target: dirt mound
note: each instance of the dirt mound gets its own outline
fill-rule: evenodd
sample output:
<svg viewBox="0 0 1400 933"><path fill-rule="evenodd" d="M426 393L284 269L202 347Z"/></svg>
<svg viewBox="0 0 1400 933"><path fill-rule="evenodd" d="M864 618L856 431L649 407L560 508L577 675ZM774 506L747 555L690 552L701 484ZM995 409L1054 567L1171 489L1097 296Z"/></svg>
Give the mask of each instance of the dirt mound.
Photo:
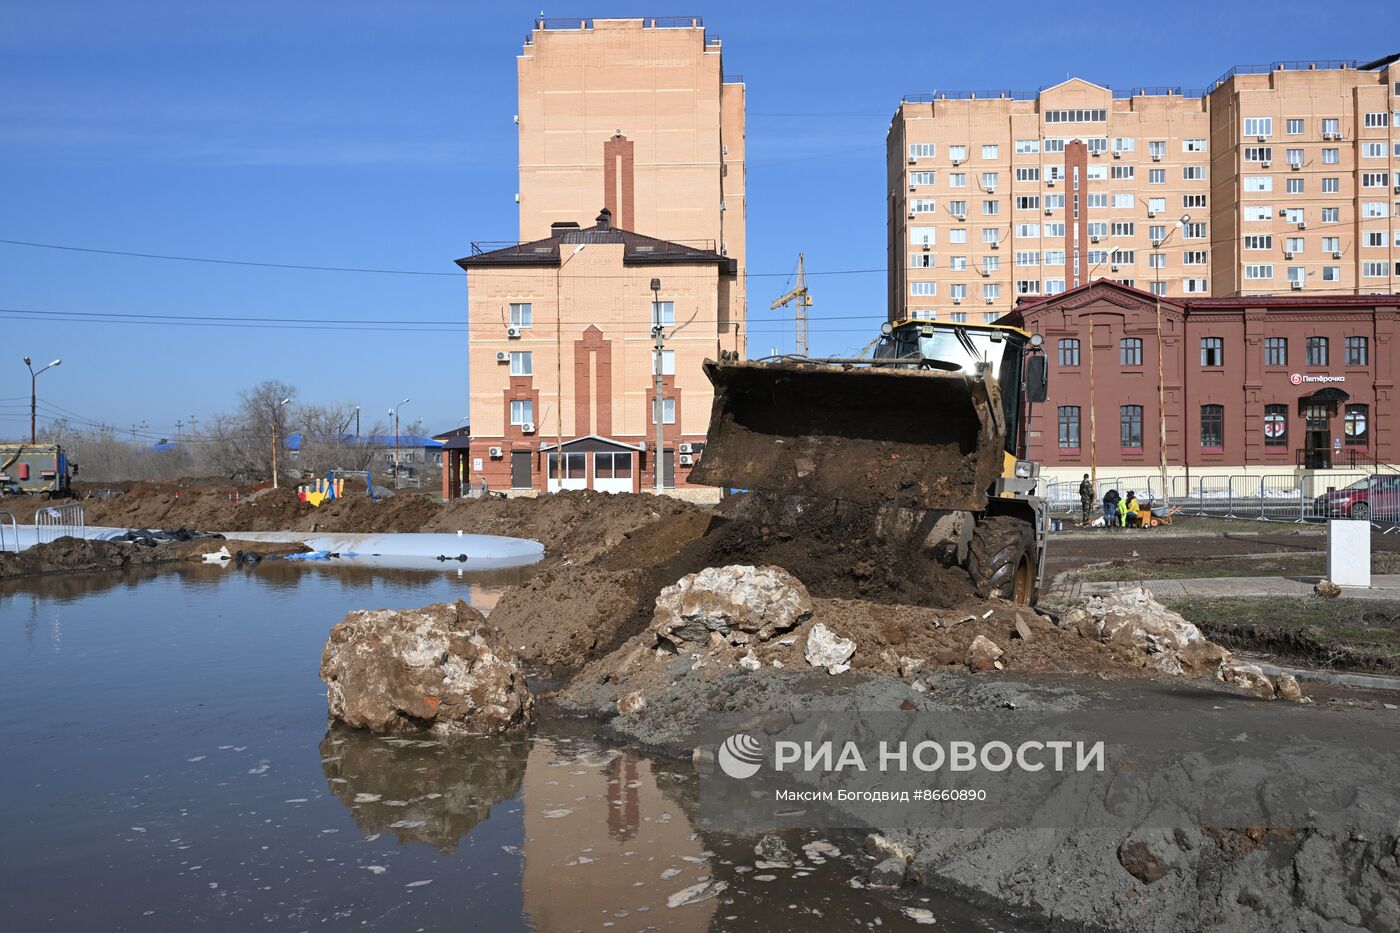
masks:
<svg viewBox="0 0 1400 933"><path fill-rule="evenodd" d="M564 492L536 498L458 500L449 504L421 530L446 532L460 530L472 533L495 534L528 538L540 541L551 554L565 556L575 563L591 562L624 541L627 535L660 519L685 514L704 514L695 506L670 497L645 494L610 494L584 490Z"/></svg>
<svg viewBox="0 0 1400 933"><path fill-rule="evenodd" d="M617 644L622 627L655 602L655 593L649 590L646 574L639 570L604 570L574 566L545 568L523 585L507 590L491 612L490 621L504 632L510 644L532 670L556 675L573 671Z"/></svg>
<svg viewBox="0 0 1400 933"><path fill-rule="evenodd" d="M962 568L942 566L916 547L883 542L876 533L876 507L822 506L776 515L763 500L751 497L737 497L714 515L703 536L688 541L661 569L670 576L668 583L708 566L736 564L776 565L790 572L805 584L814 597L845 599L864 599L882 603L948 608L967 604L975 595L971 579Z"/></svg>
<svg viewBox="0 0 1400 933"><path fill-rule="evenodd" d="M371 533L394 532L417 532L441 513L442 507L437 501L425 495L402 493L375 501L363 495L350 495L315 508L298 517L295 525L288 526L296 530Z"/></svg>
<svg viewBox="0 0 1400 933"><path fill-rule="evenodd" d="M126 543L88 540L70 537L62 537L54 541L34 546L18 553L0 553L0 579L41 574L116 570L159 563L178 558L170 545L147 547Z"/></svg>

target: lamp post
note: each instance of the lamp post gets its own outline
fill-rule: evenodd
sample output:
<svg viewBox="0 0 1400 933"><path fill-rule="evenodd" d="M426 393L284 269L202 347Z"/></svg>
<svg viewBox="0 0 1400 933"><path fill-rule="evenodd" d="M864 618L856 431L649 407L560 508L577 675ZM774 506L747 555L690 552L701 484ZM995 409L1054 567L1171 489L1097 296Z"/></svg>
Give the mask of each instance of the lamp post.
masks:
<svg viewBox="0 0 1400 933"><path fill-rule="evenodd" d="M49 369L61 365L61 359L57 359L38 370L34 370L30 356L24 356L23 360L31 375L31 445L37 444L36 425L37 393L37 376Z"/></svg>
<svg viewBox="0 0 1400 933"><path fill-rule="evenodd" d="M360 406L356 405L355 408L355 422L356 430L355 434L357 443L359 442L361 433L360 410Z"/></svg>
<svg viewBox="0 0 1400 933"><path fill-rule="evenodd" d="M665 333L660 311L659 294L661 283L659 278L651 278L650 287L653 292L653 303L652 310L653 324L651 330L654 342L654 398L653 411L655 424L656 446L654 461L655 480L654 489L657 495L662 495L664 488L664 386L663 368Z"/></svg>
<svg viewBox="0 0 1400 933"><path fill-rule="evenodd" d="M405 398L393 408L389 410L388 414L393 418L395 436L394 441L394 456L393 461L394 465L395 485L397 489L399 482L399 409L410 401L410 398Z"/></svg>
<svg viewBox="0 0 1400 933"><path fill-rule="evenodd" d="M279 488L278 459L279 431L282 408L291 401L289 397L278 401L273 409L272 440L272 482L274 490Z"/></svg>
<svg viewBox="0 0 1400 933"><path fill-rule="evenodd" d="M555 306L556 332L556 434L555 469L559 483L558 488L562 491L565 472L565 462L562 444L563 387L562 370L562 290L561 281L563 268L576 256L584 250L586 244L581 243L576 245L567 258L563 258L556 270L556 302ZM546 458L546 489L548 492L548 458Z"/></svg>
<svg viewBox="0 0 1400 933"><path fill-rule="evenodd" d="M1169 494L1167 474L1166 439L1166 416L1165 405L1163 332L1161 308L1161 270L1164 254L1154 251L1153 255L1154 281L1154 301L1156 321L1156 331L1159 407L1159 481L1161 485L1162 503L1160 512L1165 513L1169 505ZM1153 243L1154 250L1158 250L1165 245L1175 232L1190 222L1191 215L1185 213L1162 239Z"/></svg>

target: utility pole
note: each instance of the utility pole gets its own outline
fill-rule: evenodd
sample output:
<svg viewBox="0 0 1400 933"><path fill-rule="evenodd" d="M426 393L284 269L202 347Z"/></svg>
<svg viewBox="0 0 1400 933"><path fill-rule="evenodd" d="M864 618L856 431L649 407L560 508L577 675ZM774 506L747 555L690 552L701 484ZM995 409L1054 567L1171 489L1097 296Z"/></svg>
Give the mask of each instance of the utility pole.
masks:
<svg viewBox="0 0 1400 933"><path fill-rule="evenodd" d="M663 494L664 487L664 365L665 333L660 314L659 295L661 283L659 278L652 278L650 284L654 296L653 305L653 325L651 331L654 342L654 401L653 410L655 426L655 448L654 465L655 477L654 490L657 495Z"/></svg>
<svg viewBox="0 0 1400 933"><path fill-rule="evenodd" d="M194 416L192 414L189 420L190 430L190 436L194 437L196 433L197 418Z"/></svg>
<svg viewBox="0 0 1400 933"><path fill-rule="evenodd" d="M360 410L360 406L356 405L355 408L355 421L356 431L355 433L357 444L360 439L361 433Z"/></svg>
<svg viewBox="0 0 1400 933"><path fill-rule="evenodd" d="M23 360L31 374L31 446L37 443L36 423L37 403L37 376L49 369L61 364L61 359L56 359L46 366L37 371L34 371L30 356L24 356Z"/></svg>
<svg viewBox="0 0 1400 933"><path fill-rule="evenodd" d="M393 458L395 482L395 488L399 487L400 458L399 449L399 409L403 404L407 404L411 399L406 398L388 412L393 418L395 438L394 439L394 458Z"/></svg>
<svg viewBox="0 0 1400 933"><path fill-rule="evenodd" d="M571 254L566 258L562 258L562 241L560 247L561 261L556 271L556 302L555 306L556 330L556 436L555 465L556 477L558 481L558 490L562 491L565 474L565 461L562 436L563 398L562 357L562 321L563 317L562 298L562 273L564 266L582 251L587 244L577 244ZM546 457L546 491L548 491L548 457Z"/></svg>
<svg viewBox="0 0 1400 933"><path fill-rule="evenodd" d="M274 490L279 488L278 461L279 431L282 408L290 401L289 397L283 399L273 407L272 442L272 482Z"/></svg>
<svg viewBox="0 0 1400 933"><path fill-rule="evenodd" d="M795 336L796 354L804 357L808 355L808 321L807 310L812 306L813 302L808 290L805 277L805 256L800 252L794 287L770 304L770 310L776 310L792 301L795 306Z"/></svg>
<svg viewBox="0 0 1400 933"><path fill-rule="evenodd" d="M182 429L184 424L183 420L176 420L177 428L176 437L179 438L182 434Z"/></svg>

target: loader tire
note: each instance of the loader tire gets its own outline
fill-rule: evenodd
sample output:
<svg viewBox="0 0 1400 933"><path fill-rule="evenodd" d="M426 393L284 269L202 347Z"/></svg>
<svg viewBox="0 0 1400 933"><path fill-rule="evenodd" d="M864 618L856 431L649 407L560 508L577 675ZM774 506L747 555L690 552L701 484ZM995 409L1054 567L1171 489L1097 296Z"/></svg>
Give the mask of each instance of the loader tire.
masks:
<svg viewBox="0 0 1400 933"><path fill-rule="evenodd" d="M1028 606L1035 602L1035 532L1028 522L1012 516L1000 515L985 518L977 524L971 543L967 568L979 595L984 598L997 597Z"/></svg>

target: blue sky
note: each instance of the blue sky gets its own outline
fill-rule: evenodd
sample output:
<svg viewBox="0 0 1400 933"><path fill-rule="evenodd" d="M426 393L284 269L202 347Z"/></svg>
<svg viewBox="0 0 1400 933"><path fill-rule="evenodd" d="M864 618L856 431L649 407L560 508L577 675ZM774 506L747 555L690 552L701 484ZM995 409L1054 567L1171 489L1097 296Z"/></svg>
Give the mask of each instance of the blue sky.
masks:
<svg viewBox="0 0 1400 933"><path fill-rule="evenodd" d="M244 3L72 1L7 5L0 54L0 239L159 254L448 273L472 241L516 238L515 58L539 2ZM884 272L885 263L884 134L901 93L980 88L1035 89L1075 74L1104 84L1204 86L1232 65L1300 58L1374 58L1400 49L1400 8L1358 3L1202 3L1093 5L1083 13L1103 26L1088 36L1073 5L925 3L696 3L680 10L589 4L543 8L548 16L696 14L724 40L726 72L744 75L748 85L750 352L792 347L791 323L766 309L803 250L813 275L813 351L839 353L863 346L884 318ZM295 384L303 401L359 403L369 418L408 396L403 418L443 431L467 416L463 278L450 275L374 275L176 262L0 245L0 437L27 430L28 376L19 357L65 362L40 378L42 401L86 420L173 436L177 422L230 407L238 391L268 377ZM74 315L94 313L221 317L246 326L256 319L432 323L294 329L102 322Z"/></svg>

